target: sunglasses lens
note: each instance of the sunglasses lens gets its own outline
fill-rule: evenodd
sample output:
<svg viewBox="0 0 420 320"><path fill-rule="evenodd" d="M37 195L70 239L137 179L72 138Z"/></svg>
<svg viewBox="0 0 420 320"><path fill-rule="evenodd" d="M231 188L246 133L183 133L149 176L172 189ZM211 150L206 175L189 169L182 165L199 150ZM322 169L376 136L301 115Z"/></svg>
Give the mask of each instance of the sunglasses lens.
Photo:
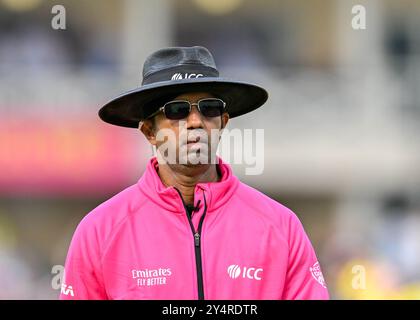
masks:
<svg viewBox="0 0 420 320"><path fill-rule="evenodd" d="M167 118L173 120L179 120L187 118L189 114L190 110L190 106L189 102L185 101L173 101L165 104L164 112ZM222 115L224 108L224 103L222 100L215 98L204 99L199 101L199 108L202 114L206 117L218 117Z"/></svg>
<svg viewBox="0 0 420 320"><path fill-rule="evenodd" d="M224 104L222 100L213 98L208 98L210 99L204 99L199 102L199 107L202 114L207 117L218 117L222 115L224 107Z"/></svg>
<svg viewBox="0 0 420 320"><path fill-rule="evenodd" d="M186 118L188 115L190 110L190 106L188 102L182 101L175 101L166 104L164 111L167 118L173 120L180 120Z"/></svg>

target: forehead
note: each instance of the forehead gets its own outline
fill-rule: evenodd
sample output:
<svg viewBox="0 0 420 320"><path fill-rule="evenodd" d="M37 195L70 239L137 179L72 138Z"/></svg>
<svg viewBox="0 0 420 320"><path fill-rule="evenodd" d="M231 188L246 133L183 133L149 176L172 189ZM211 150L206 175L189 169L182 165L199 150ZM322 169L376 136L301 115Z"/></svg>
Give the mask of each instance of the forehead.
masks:
<svg viewBox="0 0 420 320"><path fill-rule="evenodd" d="M180 99L191 101L196 101L205 98L211 98L215 96L208 92L187 92L189 93L184 93L177 96L176 97L175 99L179 100Z"/></svg>

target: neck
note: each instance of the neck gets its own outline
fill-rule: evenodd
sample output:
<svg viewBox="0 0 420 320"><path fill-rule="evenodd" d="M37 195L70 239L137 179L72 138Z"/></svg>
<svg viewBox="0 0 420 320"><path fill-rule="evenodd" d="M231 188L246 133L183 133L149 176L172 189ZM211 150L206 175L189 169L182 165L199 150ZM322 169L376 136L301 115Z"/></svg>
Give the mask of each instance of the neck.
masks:
<svg viewBox="0 0 420 320"><path fill-rule="evenodd" d="M162 182L166 186L174 186L179 190L186 204L194 204L194 190L197 183L210 182L216 182L220 180L220 176L218 172L216 164L186 165L174 164L176 165L163 164L159 164L158 169L158 174Z"/></svg>

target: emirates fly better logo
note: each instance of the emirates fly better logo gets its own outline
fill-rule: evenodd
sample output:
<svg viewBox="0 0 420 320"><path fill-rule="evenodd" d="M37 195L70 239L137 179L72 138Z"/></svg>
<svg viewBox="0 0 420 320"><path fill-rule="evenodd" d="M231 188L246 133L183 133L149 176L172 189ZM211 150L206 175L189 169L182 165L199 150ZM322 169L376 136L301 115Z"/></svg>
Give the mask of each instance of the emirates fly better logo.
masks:
<svg viewBox="0 0 420 320"><path fill-rule="evenodd" d="M146 269L148 268L139 270L135 269L131 270L132 278L136 279L138 287L143 286L166 285L168 279L172 274L171 268Z"/></svg>
<svg viewBox="0 0 420 320"><path fill-rule="evenodd" d="M262 268L248 267L241 267L237 265L230 265L227 270L227 272L230 278L235 279L239 277L246 278L254 280L261 280L261 274L264 270Z"/></svg>

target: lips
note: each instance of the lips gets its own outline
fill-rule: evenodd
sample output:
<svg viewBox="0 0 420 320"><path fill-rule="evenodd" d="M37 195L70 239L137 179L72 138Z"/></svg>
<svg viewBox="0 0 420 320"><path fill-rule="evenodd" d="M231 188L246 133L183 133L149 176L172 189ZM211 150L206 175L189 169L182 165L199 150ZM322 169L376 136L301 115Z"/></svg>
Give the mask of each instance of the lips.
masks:
<svg viewBox="0 0 420 320"><path fill-rule="evenodd" d="M200 141L200 137L195 137L197 138L189 139L187 140L187 144L191 144L196 143Z"/></svg>

